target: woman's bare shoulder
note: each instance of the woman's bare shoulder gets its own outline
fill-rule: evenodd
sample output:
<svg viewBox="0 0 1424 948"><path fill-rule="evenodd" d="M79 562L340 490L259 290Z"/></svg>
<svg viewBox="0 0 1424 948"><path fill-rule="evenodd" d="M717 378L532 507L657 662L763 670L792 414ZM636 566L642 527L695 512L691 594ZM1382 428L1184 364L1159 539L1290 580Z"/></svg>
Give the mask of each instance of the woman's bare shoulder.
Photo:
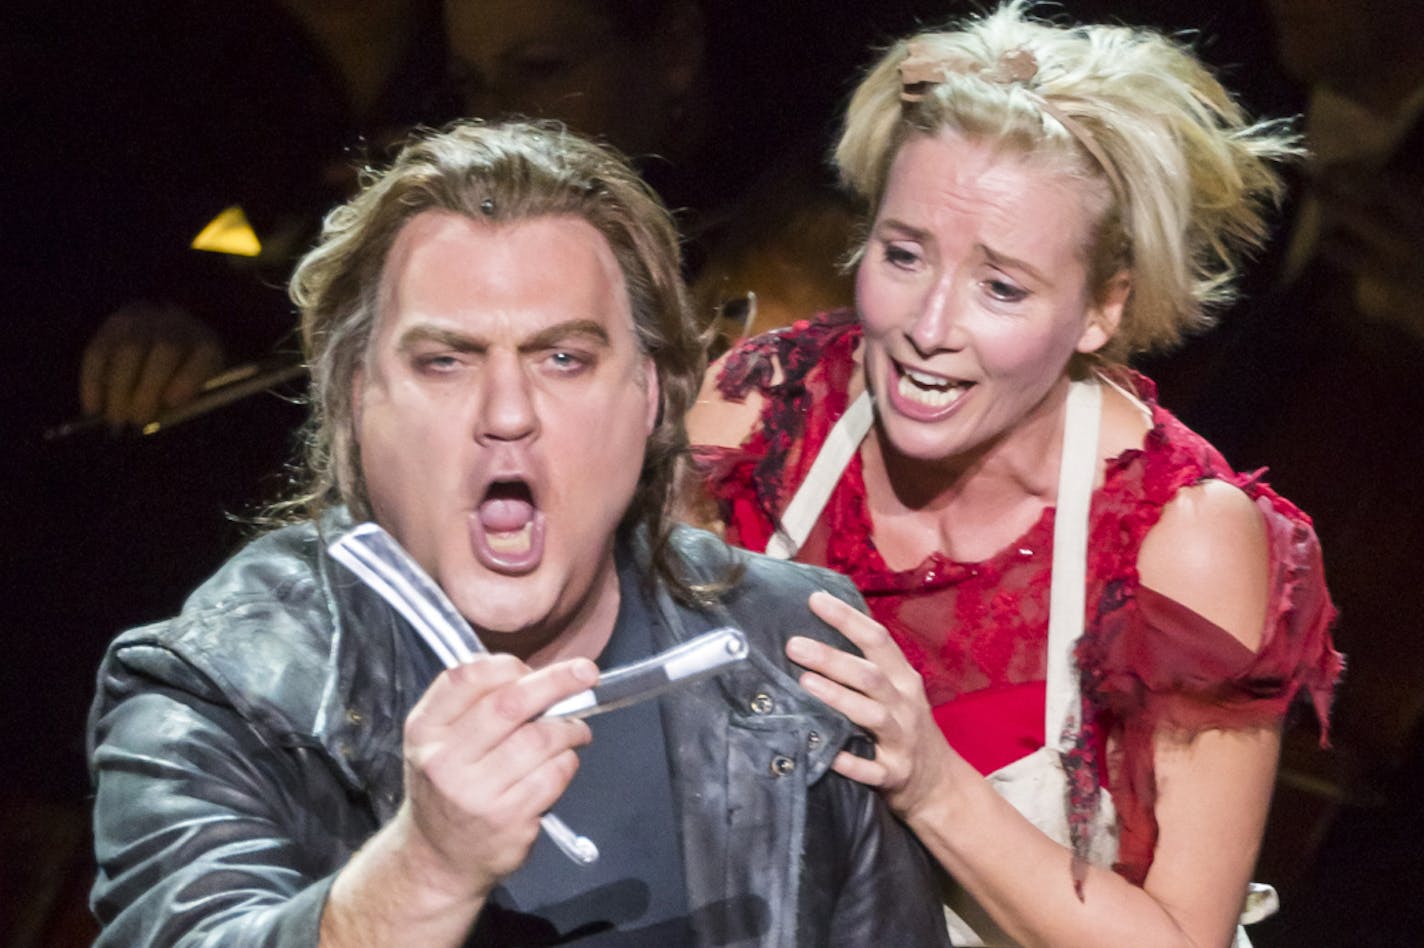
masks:
<svg viewBox="0 0 1424 948"><path fill-rule="evenodd" d="M1210 479L1180 490L1164 508L1160 520L1146 535L1137 561L1142 584L1181 603L1232 634L1252 650L1259 648L1265 629L1270 584L1269 541L1262 513L1243 490L1222 480Z"/></svg>
<svg viewBox="0 0 1424 948"><path fill-rule="evenodd" d="M704 376L698 397L686 420L689 442L694 446L721 447L735 447L743 443L758 424L765 401L760 392L752 387L741 400L728 399L719 389L718 381L729 355L724 355L710 366Z"/></svg>

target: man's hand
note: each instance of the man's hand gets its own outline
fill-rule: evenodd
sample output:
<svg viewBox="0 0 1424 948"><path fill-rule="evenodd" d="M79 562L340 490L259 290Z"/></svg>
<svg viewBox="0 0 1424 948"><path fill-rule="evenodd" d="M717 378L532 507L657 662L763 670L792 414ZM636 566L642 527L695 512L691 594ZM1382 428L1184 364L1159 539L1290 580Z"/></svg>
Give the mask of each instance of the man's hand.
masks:
<svg viewBox="0 0 1424 948"><path fill-rule="evenodd" d="M198 318L177 306L133 303L111 314L87 345L81 362L80 395L82 410L88 416L102 415L111 427L140 426L152 421L160 410L179 406L191 400L200 390L204 382L222 369L226 358L214 332Z"/></svg>
<svg viewBox="0 0 1424 948"><path fill-rule="evenodd" d="M551 704L594 685L597 667L586 658L560 662L534 672L512 655L489 655L442 673L414 708L405 723L405 799L395 818L356 855L336 880L322 922L323 945L355 945L397 943L460 944L491 890L524 862L539 830L539 819L565 791L579 764L574 748L587 743L592 735L583 720L539 718Z"/></svg>

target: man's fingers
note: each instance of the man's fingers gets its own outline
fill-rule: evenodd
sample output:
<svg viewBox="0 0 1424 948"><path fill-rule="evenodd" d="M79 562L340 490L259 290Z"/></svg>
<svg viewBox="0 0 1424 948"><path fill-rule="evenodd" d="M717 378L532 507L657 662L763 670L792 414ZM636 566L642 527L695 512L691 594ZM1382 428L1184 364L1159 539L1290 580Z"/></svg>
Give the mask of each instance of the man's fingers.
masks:
<svg viewBox="0 0 1424 948"><path fill-rule="evenodd" d="M164 408L173 408L186 404L194 398L208 380L220 372L224 364L224 356L220 347L212 341L199 340L186 354L181 364L171 376L160 397L160 405Z"/></svg>
<svg viewBox="0 0 1424 948"><path fill-rule="evenodd" d="M521 815L540 815L552 809L567 789L578 769L579 761L577 753L572 748L564 748L559 752L546 758L511 782L496 802Z"/></svg>
<svg viewBox="0 0 1424 948"><path fill-rule="evenodd" d="M497 727L483 731L474 727L469 734L453 728L437 743L424 748L412 748L412 764L445 796L461 801L464 808L500 812L513 802L505 797L517 785L542 771L546 782L538 785L554 796L534 810L516 809L518 813L542 812L562 793L573 773L567 755L574 755L574 749L589 742L591 733L586 723L580 720L557 719L529 721L496 739L501 732ZM550 769L549 761L564 758L564 764Z"/></svg>
<svg viewBox="0 0 1424 948"><path fill-rule="evenodd" d="M207 379L222 368L224 355L215 335L203 322L178 306L135 303L109 314L88 345L81 360L79 385L81 405L86 415L103 415L112 426L150 422L161 407L172 407L191 399Z"/></svg>
<svg viewBox="0 0 1424 948"><path fill-rule="evenodd" d="M131 422L130 411L133 392L146 358L145 347L133 339L128 339L120 342L111 350L105 370L103 404L103 414L110 426L117 428Z"/></svg>
<svg viewBox="0 0 1424 948"><path fill-rule="evenodd" d="M87 416L99 415L104 409L104 397L106 389L106 371L110 354L113 346L113 340L101 332L88 343L82 355L80 374L80 399L82 412Z"/></svg>
<svg viewBox="0 0 1424 948"><path fill-rule="evenodd" d="M437 676L411 712L407 720L407 731L412 726L427 729L445 727L465 713L488 693L498 686L515 681L529 673L529 669L519 659L507 654L478 655L470 661L446 670Z"/></svg>
<svg viewBox="0 0 1424 948"><path fill-rule="evenodd" d="M148 349L130 395L128 408L125 414L130 424L141 425L152 421L158 410L162 396L180 368L184 360L184 350L176 343L165 340L155 340Z"/></svg>
<svg viewBox="0 0 1424 948"><path fill-rule="evenodd" d="M596 683L598 676L597 666L587 658L557 662L531 673L523 663L509 655L485 655L441 674L410 716L421 727L457 727L466 732L478 730L487 732L491 739L498 741L522 724L539 716L551 705Z"/></svg>

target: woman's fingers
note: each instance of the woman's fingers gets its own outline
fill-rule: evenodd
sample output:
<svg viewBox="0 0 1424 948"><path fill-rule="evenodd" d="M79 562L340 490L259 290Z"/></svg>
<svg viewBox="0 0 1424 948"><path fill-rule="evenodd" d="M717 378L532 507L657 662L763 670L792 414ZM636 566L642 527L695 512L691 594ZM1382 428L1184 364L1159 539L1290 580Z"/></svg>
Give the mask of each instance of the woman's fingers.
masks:
<svg viewBox="0 0 1424 948"><path fill-rule="evenodd" d="M882 624L849 604L826 592L818 591L810 596L808 602L812 612L843 635L859 648L865 657L898 691L908 696L922 695L923 683L921 677L905 658L899 647Z"/></svg>
<svg viewBox="0 0 1424 948"><path fill-rule="evenodd" d="M887 771L884 765L877 760L870 760L842 750L833 760L832 769L847 778L872 787L884 787L887 781Z"/></svg>
<svg viewBox="0 0 1424 948"><path fill-rule="evenodd" d="M895 723L892 715L884 702L814 671L807 671L798 681L811 694L858 725L882 737Z"/></svg>

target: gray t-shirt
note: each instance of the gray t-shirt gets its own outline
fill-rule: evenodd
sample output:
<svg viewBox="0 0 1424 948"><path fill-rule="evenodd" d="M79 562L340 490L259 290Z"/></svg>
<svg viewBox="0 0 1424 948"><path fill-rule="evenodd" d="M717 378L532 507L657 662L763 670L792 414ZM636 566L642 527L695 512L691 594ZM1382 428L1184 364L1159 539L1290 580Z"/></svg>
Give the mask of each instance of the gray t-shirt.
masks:
<svg viewBox="0 0 1424 948"><path fill-rule="evenodd" d="M601 858L591 866L576 865L541 833L526 863L494 892L476 930L475 943L508 946L577 944L581 946L673 946L691 943L680 834L658 700L651 700L589 718L593 741L580 751L580 767L568 789L553 809L570 827L597 843ZM648 657L654 652L656 611L649 607L637 575L620 545L618 556L621 602L613 635L597 663L604 671Z"/></svg>

